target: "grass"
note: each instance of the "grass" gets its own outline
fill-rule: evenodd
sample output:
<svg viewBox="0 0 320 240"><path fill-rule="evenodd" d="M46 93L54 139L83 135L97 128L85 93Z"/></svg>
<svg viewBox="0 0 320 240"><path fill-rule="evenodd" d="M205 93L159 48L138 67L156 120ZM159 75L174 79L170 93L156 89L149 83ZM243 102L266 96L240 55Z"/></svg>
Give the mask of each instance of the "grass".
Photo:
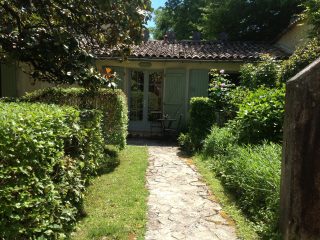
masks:
<svg viewBox="0 0 320 240"><path fill-rule="evenodd" d="M205 162L200 158L202 157L198 155L193 157L193 162L197 168L198 172L202 175L204 179L213 193L217 201L221 204L226 215L232 218L236 226L237 230L237 234L240 239L249 240L256 240L261 238L257 235L251 222L246 219L237 205L234 199L230 193L226 190L224 188L219 180L218 180L213 172Z"/></svg>
<svg viewBox="0 0 320 240"><path fill-rule="evenodd" d="M146 147L128 146L125 150L121 151L118 156L120 164L113 172L96 177L93 181L87 192L84 203L84 210L87 216L80 221L71 237L74 240L91 239L95 240L124 239L143 239L145 231L147 206L146 203L148 193L145 187L145 176L147 165L147 151Z"/></svg>

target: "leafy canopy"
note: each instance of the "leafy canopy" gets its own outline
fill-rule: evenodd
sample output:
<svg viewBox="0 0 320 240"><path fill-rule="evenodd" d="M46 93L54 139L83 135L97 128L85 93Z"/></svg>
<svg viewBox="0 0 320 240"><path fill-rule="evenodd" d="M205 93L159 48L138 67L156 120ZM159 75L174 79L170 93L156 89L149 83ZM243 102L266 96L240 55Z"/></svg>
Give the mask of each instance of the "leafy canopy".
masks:
<svg viewBox="0 0 320 240"><path fill-rule="evenodd" d="M306 0L304 4L305 10L303 14L313 26L314 27L313 30L312 34L316 37L319 38L320 34L320 0L308 0L307 2Z"/></svg>
<svg viewBox="0 0 320 240"><path fill-rule="evenodd" d="M140 39L143 27L142 23L147 20L150 7L150 0L132 0L128 1L112 0L0 0L0 59L24 62L30 64L31 74L34 79L57 83L78 83L84 85L91 85L103 80L98 73L91 68L95 53L98 49L107 50L117 45L124 49L130 44Z"/></svg>
<svg viewBox="0 0 320 240"><path fill-rule="evenodd" d="M166 32L171 31L175 33L177 39L189 39L192 37L193 33L201 30L202 20L202 10L206 5L207 0L200 0L196 1L188 0L169 0L165 3L165 7L160 8L155 11L155 20L156 26L153 30L154 37L157 39L162 39Z"/></svg>
<svg viewBox="0 0 320 240"><path fill-rule="evenodd" d="M272 40L285 28L289 25L290 20L294 14L300 13L302 9L300 6L302 0L253 0L250 1L246 0L214 0L206 7L204 16L205 21L204 35L208 38L215 38L222 33L226 33L231 40Z"/></svg>
<svg viewBox="0 0 320 240"><path fill-rule="evenodd" d="M201 0L197 1L187 0L168 0L164 8L158 9L155 13L155 18L156 26L154 30L154 35L156 39L161 39L166 31L173 30L176 34L177 39L189 39L195 31L201 32L206 39L210 39L228 38L232 40L273 40L283 29L287 27L293 15L301 12L302 8L300 5L303 0L239 0Z"/></svg>

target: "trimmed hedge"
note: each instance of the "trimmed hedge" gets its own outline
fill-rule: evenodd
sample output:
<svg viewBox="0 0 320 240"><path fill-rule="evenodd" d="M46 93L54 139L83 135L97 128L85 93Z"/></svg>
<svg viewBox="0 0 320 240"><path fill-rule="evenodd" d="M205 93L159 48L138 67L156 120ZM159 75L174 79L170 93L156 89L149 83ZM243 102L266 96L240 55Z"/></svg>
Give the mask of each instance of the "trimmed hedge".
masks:
<svg viewBox="0 0 320 240"><path fill-rule="evenodd" d="M78 214L81 210L83 193L86 184L97 169L103 162L103 139L101 133L101 113L94 111L88 111L81 113L72 107L60 107L53 105L22 103L0 103L0 204L0 239L60 239L65 237L65 233L71 230Z"/></svg>
<svg viewBox="0 0 320 240"><path fill-rule="evenodd" d="M189 125L190 133L190 138L193 145L196 149L197 149L201 148L203 140L204 140L207 135L210 131L211 127L215 120L216 119L214 109L214 102L210 99L206 97L195 97L191 99L190 104L190 121Z"/></svg>
<svg viewBox="0 0 320 240"><path fill-rule="evenodd" d="M106 144L118 145L120 148L124 148L126 144L126 138L128 134L128 111L126 98L124 94L121 90L101 89L95 92L91 92L83 88L48 88L46 89L42 89L26 95L22 100L32 102L36 102L53 103L61 105L67 105L79 108L80 109L97 109L103 112L103 133Z"/></svg>

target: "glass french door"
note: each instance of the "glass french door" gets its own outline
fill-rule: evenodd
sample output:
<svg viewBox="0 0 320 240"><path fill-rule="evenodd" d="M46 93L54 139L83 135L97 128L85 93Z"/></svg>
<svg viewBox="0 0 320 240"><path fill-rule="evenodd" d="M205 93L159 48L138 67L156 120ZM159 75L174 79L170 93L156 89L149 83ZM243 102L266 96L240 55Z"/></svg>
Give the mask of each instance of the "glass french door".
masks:
<svg viewBox="0 0 320 240"><path fill-rule="evenodd" d="M130 75L129 102L129 120L130 118L129 129L132 131L150 131L150 123L153 112L162 112L163 90L163 72L159 71L145 70L147 71L137 70L132 70Z"/></svg>

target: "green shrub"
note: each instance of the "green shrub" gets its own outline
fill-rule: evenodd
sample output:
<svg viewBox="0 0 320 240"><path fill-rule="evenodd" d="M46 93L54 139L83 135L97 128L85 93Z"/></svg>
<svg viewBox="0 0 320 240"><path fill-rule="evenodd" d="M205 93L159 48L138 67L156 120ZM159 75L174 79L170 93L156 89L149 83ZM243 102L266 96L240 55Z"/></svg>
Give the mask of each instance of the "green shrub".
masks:
<svg viewBox="0 0 320 240"><path fill-rule="evenodd" d="M127 134L128 122L128 111L126 98L121 90L101 89L95 92L91 92L82 88L50 88L39 90L28 95L23 98L24 101L36 102L53 103L61 105L67 105L83 109L97 109L103 112L103 133L106 143L106 144L117 145L121 148L125 147Z"/></svg>
<svg viewBox="0 0 320 240"><path fill-rule="evenodd" d="M239 105L239 110L235 119L229 122L228 124L233 130L236 135L238 135L240 142L249 143L258 143L267 140L278 142L282 139L282 131L284 115L285 93L285 88L283 87L279 89L271 89L262 87L248 94L248 96L244 99L243 103Z"/></svg>
<svg viewBox="0 0 320 240"><path fill-rule="evenodd" d="M305 10L303 14L304 16L309 21L307 22L313 26L311 33L311 34L319 39L320 33L320 1L318 0L309 0L303 2L303 6L305 7Z"/></svg>
<svg viewBox="0 0 320 240"><path fill-rule="evenodd" d="M213 156L217 157L226 155L232 151L233 146L237 143L237 138L235 137L230 129L226 127L222 128L216 127L218 126L213 126L211 129L210 133L205 140L204 143L203 151L204 155L208 157Z"/></svg>
<svg viewBox="0 0 320 240"><path fill-rule="evenodd" d="M268 55L264 55L263 57L262 55L262 62L256 65L250 64L246 64L241 67L240 72L240 83L241 85L250 89L254 89L258 88L262 86L269 87L275 87L280 84L279 83L279 78L280 66L279 62L275 60Z"/></svg>
<svg viewBox="0 0 320 240"><path fill-rule="evenodd" d="M319 41L315 38L314 38L302 46L297 49L294 53L288 60L284 61L281 67L281 71L280 76L281 81L284 82L288 81L289 79L297 74L306 67L319 57L320 53L320 45Z"/></svg>
<svg viewBox="0 0 320 240"><path fill-rule="evenodd" d="M190 121L189 125L190 135L191 141L194 147L197 149L201 148L203 140L204 140L207 135L210 131L210 129L215 120L214 104L213 101L208 98L202 97L195 97L191 99L190 104Z"/></svg>
<svg viewBox="0 0 320 240"><path fill-rule="evenodd" d="M235 88L230 91L229 96L230 96L223 110L222 110L224 114L225 115L223 124L221 125L220 123L220 126L223 126L226 122L235 118L239 109L239 107L242 103L244 99L245 99L249 92L250 91L246 88L240 86Z"/></svg>
<svg viewBox="0 0 320 240"><path fill-rule="evenodd" d="M230 90L234 88L235 87L234 83L233 85L229 79L228 81L228 75L224 73L224 69L219 72L217 69L211 69L209 74L210 74L209 95L210 99L214 102L216 111L221 111L224 109L230 98Z"/></svg>
<svg viewBox="0 0 320 240"><path fill-rule="evenodd" d="M276 144L269 143L271 144L264 143L264 145L239 147L235 149L230 159L221 163L220 166L224 166L224 168L219 170L222 181L235 195L241 208L251 220L257 224L257 231L264 236L265 239L271 239L276 236L279 211L279 201L280 195L279 191L280 187L281 159L281 146Z"/></svg>
<svg viewBox="0 0 320 240"><path fill-rule="evenodd" d="M194 151L194 147L192 143L191 138L189 133L180 133L179 137L178 138L178 143L181 149L187 153L189 154L193 152Z"/></svg>
<svg viewBox="0 0 320 240"><path fill-rule="evenodd" d="M101 114L95 111L86 112L82 114L76 109L69 107L60 107L52 105L21 103L0 103L0 191L0 239L57 239L64 238L66 232L70 231L81 208L84 188L89 179L91 174L95 172L101 161L103 148L100 130Z"/></svg>
<svg viewBox="0 0 320 240"><path fill-rule="evenodd" d="M73 151L69 152L76 158L80 158L84 157L84 163L81 170L82 174L87 179L96 174L100 167L104 165L108 159L104 154L105 150L105 146L102 127L103 115L100 110L82 110L80 113L80 127L81 133L83 137L80 143L77 139L77 143L80 145L78 147L80 151ZM73 147L76 146L75 143L72 143ZM75 152L79 155L74 155ZM66 151L65 154L69 154ZM83 157L81 154L82 151Z"/></svg>
<svg viewBox="0 0 320 240"><path fill-rule="evenodd" d="M224 185L230 190L235 197L238 204L243 211L255 225L257 230L264 239L276 239L278 230L278 218L281 160L281 146L277 144L269 143L254 146L250 145L244 146L238 146L236 143L236 138L228 128L223 128L213 127L205 142L203 150L203 157L209 166L221 180Z"/></svg>
<svg viewBox="0 0 320 240"><path fill-rule="evenodd" d="M239 87L235 88L235 85L230 82L232 81L228 80L228 76L222 69L219 73L215 68L210 71L210 80L209 97L212 101L213 106L213 110L216 116L215 124L222 126L229 120L234 118L238 109L238 104L244 97L246 92L245 88Z"/></svg>

